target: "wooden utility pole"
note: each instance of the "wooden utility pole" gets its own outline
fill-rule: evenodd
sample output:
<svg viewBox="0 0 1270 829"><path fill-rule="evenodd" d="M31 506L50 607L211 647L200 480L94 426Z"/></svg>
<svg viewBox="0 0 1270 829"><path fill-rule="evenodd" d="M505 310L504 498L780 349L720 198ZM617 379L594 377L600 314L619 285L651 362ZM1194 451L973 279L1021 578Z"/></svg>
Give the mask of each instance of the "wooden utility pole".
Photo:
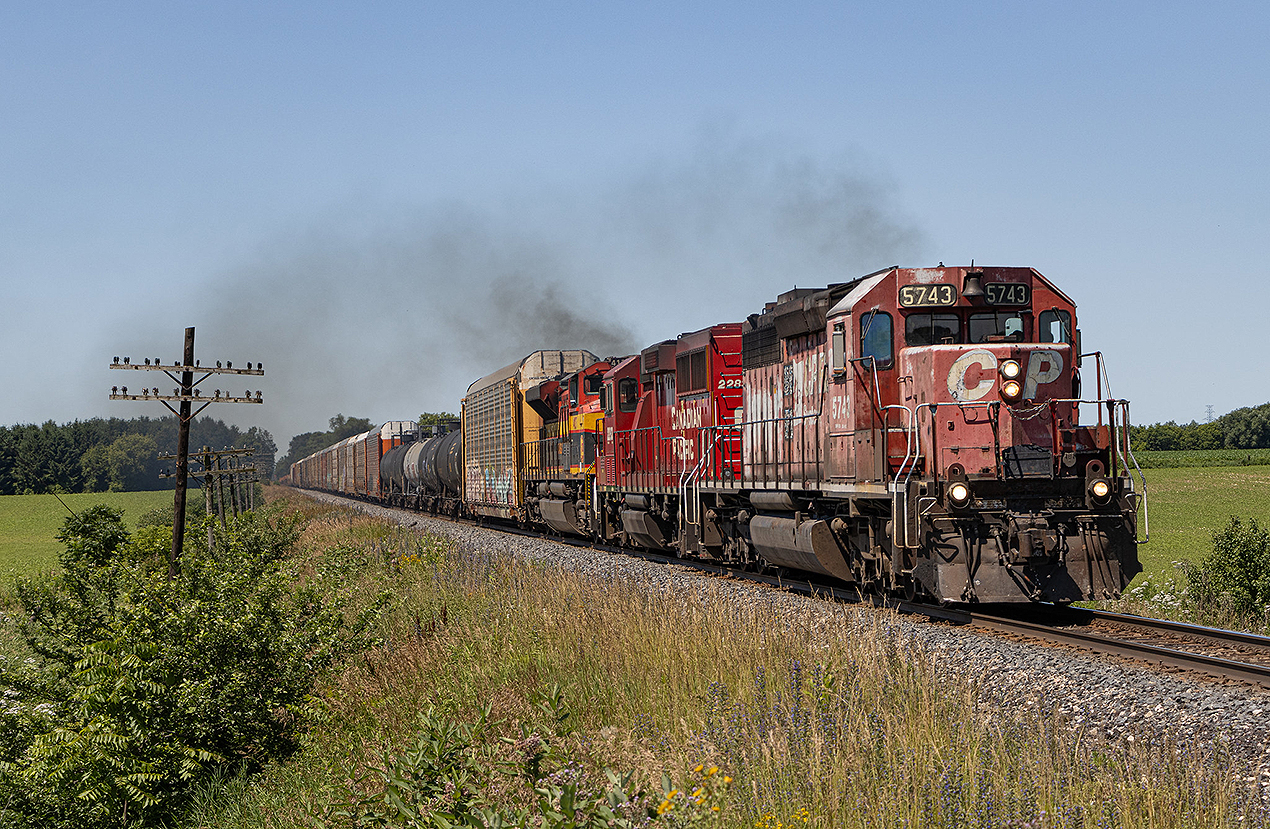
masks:
<svg viewBox="0 0 1270 829"><path fill-rule="evenodd" d="M185 369L181 375L179 420L174 503L174 521L172 546L168 564L168 580L175 578L177 562L181 559L183 548L188 471L189 423L191 419L191 398L193 387L193 372L188 368L194 365L194 327L187 327L185 331L183 362Z"/></svg>
<svg viewBox="0 0 1270 829"><path fill-rule="evenodd" d="M256 390L254 398L249 390L243 397L223 396L219 388L213 397L202 397L198 385L214 374L228 374L264 376L263 368L258 363L254 368L249 361L246 369L234 369L229 362L223 368L218 360L215 368L202 368L194 357L194 327L185 328L184 352L182 362L165 365L157 358L152 362L149 358L144 358L144 364L132 364L129 357L115 357L109 368L124 370L161 370L180 386L170 395L161 395L158 388L143 388L141 394L129 394L127 387L112 387L111 400L158 400L178 417L178 445L176 455L173 540L168 565L168 579L174 578L183 549L188 468L189 430L191 420L213 402L242 403L262 403L261 392ZM193 402L201 403L196 412L191 410ZM179 402L179 409L173 408L169 401ZM193 379L196 373L203 374L198 380Z"/></svg>
<svg viewBox="0 0 1270 829"><path fill-rule="evenodd" d="M200 464L203 469L188 472L188 477L200 482L203 488L205 500L205 513L209 518L218 515L223 531L227 528L224 508L226 501L224 477L229 476L247 476L243 480L253 485L258 479L254 476L258 469L254 465L242 466L237 459L256 454L256 447L227 448L215 451L206 446L187 457ZM213 548L213 529L209 521L208 532L208 550ZM237 465L230 469L222 458L233 457ZM176 460L178 455L158 455L160 460ZM159 477L176 477L176 473L163 471ZM236 508L232 514L238 515Z"/></svg>

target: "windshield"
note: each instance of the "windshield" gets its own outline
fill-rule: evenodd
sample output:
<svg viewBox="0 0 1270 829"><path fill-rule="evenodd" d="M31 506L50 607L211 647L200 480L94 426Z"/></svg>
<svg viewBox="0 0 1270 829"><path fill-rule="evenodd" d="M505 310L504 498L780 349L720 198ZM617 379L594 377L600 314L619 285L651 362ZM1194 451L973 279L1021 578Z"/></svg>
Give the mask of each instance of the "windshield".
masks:
<svg viewBox="0 0 1270 829"><path fill-rule="evenodd" d="M1024 322L1022 316L1018 313L1006 311L972 314L969 319L968 329L969 343L1002 342L1021 342L1024 338Z"/></svg>
<svg viewBox="0 0 1270 829"><path fill-rule="evenodd" d="M909 314L905 320L905 341L908 346L920 346L957 343L960 337L960 318L954 314L930 314Z"/></svg>

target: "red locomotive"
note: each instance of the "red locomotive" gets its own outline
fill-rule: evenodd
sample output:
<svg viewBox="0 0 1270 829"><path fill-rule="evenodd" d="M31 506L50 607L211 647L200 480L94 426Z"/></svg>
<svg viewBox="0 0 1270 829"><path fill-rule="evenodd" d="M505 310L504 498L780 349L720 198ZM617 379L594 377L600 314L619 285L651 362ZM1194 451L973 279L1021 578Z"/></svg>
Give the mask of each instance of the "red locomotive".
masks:
<svg viewBox="0 0 1270 829"><path fill-rule="evenodd" d="M1131 476L1127 401L1102 398L1101 354L1081 355L1074 303L1035 269L941 267L922 269L889 268L843 284L787 292L742 323L725 323L658 343L631 357L601 361L587 352L543 351L473 384L462 404L462 481L430 490L421 471L416 486L392 470L393 452L384 455L383 484L351 480L320 457L340 458L338 444L293 466L292 483L451 512L511 519L612 543L659 549L756 568L782 568L833 577L866 593L895 593L947 602L1058 602L1115 597L1140 569L1136 553L1139 493ZM1081 399L1081 360L1093 360L1099 394ZM1093 421L1081 424L1082 405Z"/></svg>

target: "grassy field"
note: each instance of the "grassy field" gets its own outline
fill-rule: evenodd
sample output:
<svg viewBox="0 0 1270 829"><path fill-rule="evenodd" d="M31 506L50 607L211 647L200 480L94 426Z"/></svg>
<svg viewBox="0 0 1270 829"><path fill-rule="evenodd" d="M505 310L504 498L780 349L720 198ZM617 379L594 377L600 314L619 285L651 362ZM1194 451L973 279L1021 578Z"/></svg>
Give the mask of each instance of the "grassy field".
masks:
<svg viewBox="0 0 1270 829"><path fill-rule="evenodd" d="M1174 562L1183 561L1200 562L1209 551L1213 534L1224 526L1232 515L1270 525L1270 466L1226 467L1202 468L1159 468L1146 470L1147 489L1150 518L1150 541L1138 549L1145 571L1139 578L1174 575Z"/></svg>
<svg viewBox="0 0 1270 829"><path fill-rule="evenodd" d="M1143 468L1253 466L1270 465L1270 449L1254 449L1248 450L1228 449L1216 450L1173 450L1155 451L1135 450L1135 457Z"/></svg>
<svg viewBox="0 0 1270 829"><path fill-rule="evenodd" d="M1186 466L1183 461L1199 455L1211 456L1215 453L1148 453L1153 456L1176 456L1167 460L1177 466L1146 469L1151 523L1151 541L1139 548L1145 573L1138 579L1172 576L1175 561L1199 562L1208 551L1213 533L1222 528L1233 514L1270 525L1270 466ZM11 583L14 575L55 567L59 547L54 537L67 512L53 495L21 496L0 496L0 585ZM172 492L137 492L64 495L62 499L74 510L102 502L125 510L125 520L131 523L148 510L171 503Z"/></svg>
<svg viewBox="0 0 1270 829"><path fill-rule="evenodd" d="M54 538L68 512L55 495L0 495L0 586L10 585L17 575L55 568L61 546ZM141 515L154 508L172 504L173 495L171 491L71 494L60 496L71 509L78 511L101 502L123 510L125 520L131 527Z"/></svg>
<svg viewBox="0 0 1270 829"><path fill-rule="evenodd" d="M633 825L679 827L1028 827L1120 827L1265 826L1239 816L1243 794L1221 757L1181 751L1146 728L1136 741L1110 744L1046 716L982 705L972 684L940 671L935 658L900 637L885 615L831 607L820 621L787 615L776 602L735 603L725 582L686 596L649 584L606 581L463 548L333 509L298 505L312 516L300 552L315 572L338 568L350 585L392 589L395 609L383 628L383 647L355 659L321 693L325 714L296 758L272 765L258 778L239 777L206 788L181 826L259 829L309 826L333 802L360 804L361 815L397 818L355 825L442 825L422 820L406 824L394 805L458 813L460 802L534 814L511 825L538 825L536 815L567 813L613 786L603 768L630 774ZM334 829L355 824L346 816L316 823ZM573 787L569 808L550 791ZM554 819L547 826L602 825Z"/></svg>

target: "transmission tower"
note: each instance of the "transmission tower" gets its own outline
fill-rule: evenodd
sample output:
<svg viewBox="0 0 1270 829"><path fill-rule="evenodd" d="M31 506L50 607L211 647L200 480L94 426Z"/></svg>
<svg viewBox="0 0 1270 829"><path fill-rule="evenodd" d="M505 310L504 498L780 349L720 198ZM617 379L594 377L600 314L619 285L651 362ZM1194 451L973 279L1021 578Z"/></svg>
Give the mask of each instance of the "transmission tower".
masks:
<svg viewBox="0 0 1270 829"><path fill-rule="evenodd" d="M225 374L264 376L262 364L247 363L245 368L234 369L229 361L223 366L217 360L215 368L201 366L194 356L194 327L185 328L183 361L164 365L159 359L144 358L144 364L132 363L129 357L115 357L109 368L121 370L162 371L179 385L171 395L161 394L158 387L143 388L140 394L129 394L127 386L112 386L110 400L159 401L178 417L178 442L176 457L173 540L168 566L168 580L175 577L177 563L182 556L189 459L189 423L211 403L263 403L261 391L248 391L241 397L215 390L214 395L203 396L197 386L214 374ZM200 403L197 410L192 412L193 403ZM172 406L171 402L179 402L179 409ZM198 380L193 379L195 374L201 374Z"/></svg>

